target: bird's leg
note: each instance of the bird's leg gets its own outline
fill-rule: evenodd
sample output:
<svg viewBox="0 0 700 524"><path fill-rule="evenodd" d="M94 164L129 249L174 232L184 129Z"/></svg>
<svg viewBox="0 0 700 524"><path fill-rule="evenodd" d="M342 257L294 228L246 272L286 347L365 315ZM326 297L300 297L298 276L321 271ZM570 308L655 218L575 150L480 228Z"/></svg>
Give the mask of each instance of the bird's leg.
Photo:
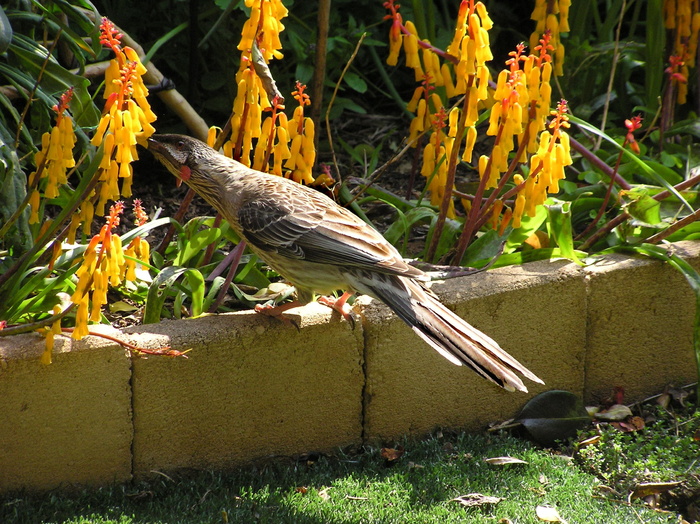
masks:
<svg viewBox="0 0 700 524"><path fill-rule="evenodd" d="M343 317L354 325L354 320L350 306L347 304L347 300L355 294L347 291L339 298L326 296L322 296L317 299L318 302L331 308L340 313Z"/></svg>
<svg viewBox="0 0 700 524"><path fill-rule="evenodd" d="M292 320L283 314L288 310L296 307L300 307L304 305L304 304L297 300L280 305L268 304L257 304L254 309L258 313L259 313L276 318L288 324L291 324L299 330L299 326Z"/></svg>

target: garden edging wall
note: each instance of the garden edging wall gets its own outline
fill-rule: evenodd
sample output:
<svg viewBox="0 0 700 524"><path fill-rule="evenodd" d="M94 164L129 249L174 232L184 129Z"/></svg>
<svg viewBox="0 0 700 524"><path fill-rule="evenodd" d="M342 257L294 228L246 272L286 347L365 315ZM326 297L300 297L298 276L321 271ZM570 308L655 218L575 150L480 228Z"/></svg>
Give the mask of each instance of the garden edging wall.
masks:
<svg viewBox="0 0 700 524"><path fill-rule="evenodd" d="M671 267L656 261L614 255L585 268L564 261L540 262L489 271L432 285L447 305L493 338L546 382L545 386L529 383L529 394L508 393L484 381L467 369L452 365L432 351L382 304L362 297L359 301L362 318L354 327L323 306L313 304L294 310L296 326L250 312L226 314L140 326L119 331L103 326L92 326L141 346L191 349L188 359L159 357L129 359L120 345L92 335L78 342L57 336L53 364L44 367L38 361L45 343L36 333L0 339L0 493L19 489L40 490L73 485L98 485L180 468L228 468L259 458L332 450L340 446L392 440L406 434L422 434L438 426L481 430L488 422L511 417L531 397L548 389L565 389L583 396L588 403L609 395L614 386L625 388L627 402L658 392L669 383L679 384L697 380L691 338L696 301L683 277ZM700 242L680 242L671 247L697 268L700 264Z"/></svg>

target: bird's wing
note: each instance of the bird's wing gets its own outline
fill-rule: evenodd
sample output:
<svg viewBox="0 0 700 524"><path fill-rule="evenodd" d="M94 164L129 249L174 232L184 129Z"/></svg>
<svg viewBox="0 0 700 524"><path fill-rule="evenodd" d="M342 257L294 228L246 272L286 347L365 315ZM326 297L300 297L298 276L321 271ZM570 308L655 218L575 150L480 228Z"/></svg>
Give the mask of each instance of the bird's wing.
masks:
<svg viewBox="0 0 700 524"><path fill-rule="evenodd" d="M250 244L264 251L272 251L288 258L326 264L355 267L422 279L426 278L423 272L407 264L395 248L376 231L353 214L318 192L292 182L277 185L273 191L256 192L255 198L244 203L240 208L237 216L243 235ZM279 179L274 181L278 184L284 179Z"/></svg>

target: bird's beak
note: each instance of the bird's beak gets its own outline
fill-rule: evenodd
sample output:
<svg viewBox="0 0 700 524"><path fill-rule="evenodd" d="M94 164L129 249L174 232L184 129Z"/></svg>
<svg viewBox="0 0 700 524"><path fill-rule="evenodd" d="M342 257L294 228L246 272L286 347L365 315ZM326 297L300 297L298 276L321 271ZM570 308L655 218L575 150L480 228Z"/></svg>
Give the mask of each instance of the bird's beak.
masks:
<svg viewBox="0 0 700 524"><path fill-rule="evenodd" d="M155 154L159 154L163 155L168 150L164 145L150 136L147 140L147 147L151 152Z"/></svg>
<svg viewBox="0 0 700 524"><path fill-rule="evenodd" d="M177 181L176 184L178 188L182 183L182 179L180 175L180 162L175 159L170 150L167 144L162 143L150 136L147 140L147 148L155 157L159 161L175 176Z"/></svg>

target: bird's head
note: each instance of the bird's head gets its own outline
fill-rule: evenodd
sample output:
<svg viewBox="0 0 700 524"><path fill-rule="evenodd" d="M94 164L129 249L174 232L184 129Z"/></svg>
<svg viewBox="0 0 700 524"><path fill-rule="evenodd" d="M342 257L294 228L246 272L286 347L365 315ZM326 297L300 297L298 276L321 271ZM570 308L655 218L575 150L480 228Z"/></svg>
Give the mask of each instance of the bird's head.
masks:
<svg viewBox="0 0 700 524"><path fill-rule="evenodd" d="M185 135L169 134L156 134L148 138L148 149L170 172L178 178L178 184L183 181L189 184L197 183L196 178L201 177L206 170L202 170L201 166L209 159L215 155L215 151L199 140Z"/></svg>

